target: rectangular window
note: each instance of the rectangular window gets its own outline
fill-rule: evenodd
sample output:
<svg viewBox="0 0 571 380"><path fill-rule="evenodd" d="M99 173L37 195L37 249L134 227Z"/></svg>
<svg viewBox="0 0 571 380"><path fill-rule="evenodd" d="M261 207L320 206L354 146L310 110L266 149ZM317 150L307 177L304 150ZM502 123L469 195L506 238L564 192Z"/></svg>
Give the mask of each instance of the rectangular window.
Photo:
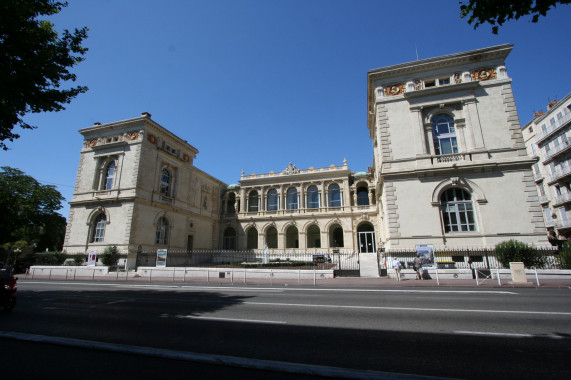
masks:
<svg viewBox="0 0 571 380"><path fill-rule="evenodd" d="M436 85L435 80L427 80L425 81L424 82L424 86L425 88L434 87Z"/></svg>
<svg viewBox="0 0 571 380"><path fill-rule="evenodd" d="M438 79L439 86L440 85L446 85L450 84L450 78L442 78Z"/></svg>

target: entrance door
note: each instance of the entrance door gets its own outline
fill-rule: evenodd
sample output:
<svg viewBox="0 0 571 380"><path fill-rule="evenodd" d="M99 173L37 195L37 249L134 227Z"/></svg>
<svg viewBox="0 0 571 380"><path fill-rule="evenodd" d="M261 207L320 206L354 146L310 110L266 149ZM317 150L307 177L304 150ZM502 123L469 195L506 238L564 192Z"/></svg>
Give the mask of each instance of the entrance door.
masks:
<svg viewBox="0 0 571 380"><path fill-rule="evenodd" d="M375 233L373 232L358 232L359 250L360 253L374 253L376 252L375 243Z"/></svg>

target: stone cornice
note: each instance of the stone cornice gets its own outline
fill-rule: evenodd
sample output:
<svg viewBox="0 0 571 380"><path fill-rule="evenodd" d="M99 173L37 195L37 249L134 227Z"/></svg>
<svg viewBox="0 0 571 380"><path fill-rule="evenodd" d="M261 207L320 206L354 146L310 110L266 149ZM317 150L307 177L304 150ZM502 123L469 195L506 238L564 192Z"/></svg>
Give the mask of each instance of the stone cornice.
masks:
<svg viewBox="0 0 571 380"><path fill-rule="evenodd" d="M496 46L442 56L426 59L370 70L368 74L369 80L375 80L397 76L405 74L434 70L435 68L456 66L468 63L482 62L497 59L505 60L513 48L513 44L505 44Z"/></svg>

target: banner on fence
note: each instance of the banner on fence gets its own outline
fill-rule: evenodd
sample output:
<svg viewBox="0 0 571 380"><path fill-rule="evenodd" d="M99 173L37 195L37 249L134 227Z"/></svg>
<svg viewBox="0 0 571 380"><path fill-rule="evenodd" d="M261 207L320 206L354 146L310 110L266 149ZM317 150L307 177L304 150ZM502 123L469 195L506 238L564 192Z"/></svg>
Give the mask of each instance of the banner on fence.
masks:
<svg viewBox="0 0 571 380"><path fill-rule="evenodd" d="M157 250L156 267L166 267L167 253L167 249L159 249Z"/></svg>
<svg viewBox="0 0 571 380"><path fill-rule="evenodd" d="M96 251L90 251L88 254L88 260L87 265L90 266L95 266L96 264L98 251L94 250Z"/></svg>
<svg viewBox="0 0 571 380"><path fill-rule="evenodd" d="M432 245L416 245L416 253L420 258L422 261L424 269L425 268L432 268L436 267L434 257L434 246Z"/></svg>

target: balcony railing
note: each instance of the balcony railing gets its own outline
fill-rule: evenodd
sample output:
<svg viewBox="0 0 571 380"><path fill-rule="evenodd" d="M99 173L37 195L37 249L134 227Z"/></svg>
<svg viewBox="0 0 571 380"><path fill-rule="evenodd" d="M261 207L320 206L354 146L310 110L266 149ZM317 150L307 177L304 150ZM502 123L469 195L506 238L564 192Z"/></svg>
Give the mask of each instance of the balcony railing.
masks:
<svg viewBox="0 0 571 380"><path fill-rule="evenodd" d="M571 228L571 220L569 220L563 219L565 220L561 220L556 223L555 226L558 229L564 229Z"/></svg>
<svg viewBox="0 0 571 380"><path fill-rule="evenodd" d="M568 194L562 194L556 197L554 201L554 207L557 206L570 202L571 202L571 194L567 193Z"/></svg>
<svg viewBox="0 0 571 380"><path fill-rule="evenodd" d="M561 144L557 145L553 148L548 151L545 152L545 157L542 162L545 163L549 161L555 157L556 156L569 150L571 150L571 141L566 139Z"/></svg>
<svg viewBox="0 0 571 380"><path fill-rule="evenodd" d="M552 183L559 180L563 178L571 175L571 167L564 167L559 169L555 170L555 172L550 174L550 178L549 183Z"/></svg>
<svg viewBox="0 0 571 380"><path fill-rule="evenodd" d="M571 119L571 113L567 113L567 114L563 116L563 118L557 120L555 124L550 126L546 130L541 132L536 135L536 143L538 144L543 141L554 133L556 132L568 123Z"/></svg>
<svg viewBox="0 0 571 380"><path fill-rule="evenodd" d="M431 157L431 162L432 164L437 163L446 163L466 160L471 161L472 157L471 153L456 153L452 154L449 154L434 156Z"/></svg>

